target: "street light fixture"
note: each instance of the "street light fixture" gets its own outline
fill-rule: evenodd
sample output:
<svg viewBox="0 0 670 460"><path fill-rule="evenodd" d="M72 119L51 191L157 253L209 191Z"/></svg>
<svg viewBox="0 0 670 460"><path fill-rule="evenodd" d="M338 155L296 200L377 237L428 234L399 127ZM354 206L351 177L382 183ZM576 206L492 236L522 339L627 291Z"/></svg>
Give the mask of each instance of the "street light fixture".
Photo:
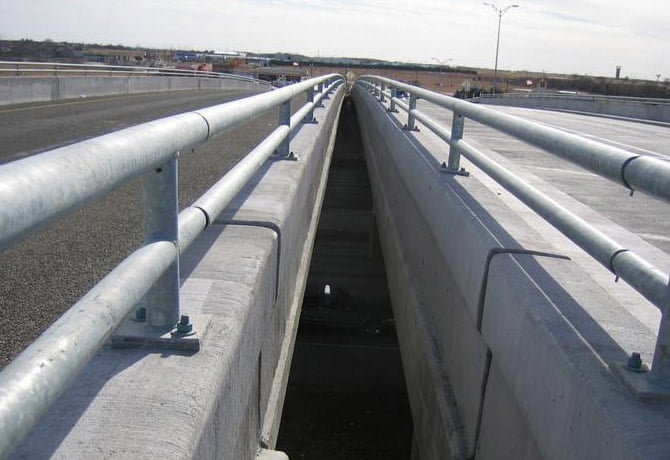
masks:
<svg viewBox="0 0 670 460"><path fill-rule="evenodd" d="M496 87L497 83L497 70L498 62L499 42L500 38L501 18L509 9L513 8L517 8L520 6L517 4L509 5L501 9L498 8L495 4L487 2L482 3L489 6L495 11L498 16L498 28L497 35L496 52L494 72L493 90L493 94L495 94Z"/></svg>

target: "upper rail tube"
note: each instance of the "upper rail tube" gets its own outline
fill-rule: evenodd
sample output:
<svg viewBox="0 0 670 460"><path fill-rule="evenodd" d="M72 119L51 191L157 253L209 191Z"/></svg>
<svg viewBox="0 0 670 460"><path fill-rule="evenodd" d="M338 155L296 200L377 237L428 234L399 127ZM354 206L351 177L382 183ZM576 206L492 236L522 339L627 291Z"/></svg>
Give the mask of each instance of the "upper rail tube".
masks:
<svg viewBox="0 0 670 460"><path fill-rule="evenodd" d="M291 120L291 127L281 126L241 161L196 203L178 214L178 241L150 242L133 253L103 279L4 369L0 373L0 459L8 454L90 360L139 301L171 265L245 185L276 147L292 130L304 111L300 110ZM272 108L321 83L334 81L324 92L330 91L344 80L333 73L267 93L201 110L148 123L0 166L0 248L7 247L27 234L72 211L101 195L173 157L175 152L201 142L266 110Z"/></svg>
<svg viewBox="0 0 670 460"><path fill-rule="evenodd" d="M308 103L291 117L290 127L280 126L260 144L194 203L193 207L199 208L206 213L208 222L212 222L225 208L251 177L280 144L282 140L298 127L301 120L311 107L313 103ZM326 93L343 82L341 80L334 83L325 90ZM314 105L322 98L321 94Z"/></svg>
<svg viewBox="0 0 670 460"><path fill-rule="evenodd" d="M407 91L435 104L461 114L473 120L487 125L583 167L630 189L642 191L670 202L670 162L646 156L642 156L614 147L603 144L510 115L487 109L474 104L381 77L366 77L361 78L370 78L393 87Z"/></svg>
<svg viewBox="0 0 670 460"><path fill-rule="evenodd" d="M65 63L17 61L0 61L0 77L4 73L13 74L19 77L21 73L38 74L55 74L59 76L76 75L88 76L101 75L162 76L193 76L253 82L260 84L270 84L265 81L242 75L197 70L160 67L109 65L100 65Z"/></svg>
<svg viewBox="0 0 670 460"><path fill-rule="evenodd" d="M659 98L646 98L626 96L621 96L581 94L532 93L531 93L501 93L496 94L482 94L472 99L547 99L560 100L583 101L610 102L621 102L639 105L670 105L670 100Z"/></svg>
<svg viewBox="0 0 670 460"><path fill-rule="evenodd" d="M336 75L328 75L248 98L142 124L113 133L0 166L0 252L36 230L59 218L72 212L135 177L167 161L174 153L204 142L208 139L294 97L322 81L333 79Z"/></svg>

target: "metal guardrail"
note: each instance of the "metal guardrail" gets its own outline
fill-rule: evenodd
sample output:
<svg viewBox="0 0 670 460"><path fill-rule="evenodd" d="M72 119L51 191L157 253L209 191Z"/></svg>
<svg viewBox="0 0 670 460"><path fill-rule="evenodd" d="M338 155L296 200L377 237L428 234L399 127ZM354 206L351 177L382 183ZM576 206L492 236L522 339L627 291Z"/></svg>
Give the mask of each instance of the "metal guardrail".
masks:
<svg viewBox="0 0 670 460"><path fill-rule="evenodd" d="M191 77L201 77L236 80L264 84L269 84L267 82L246 76L234 74L162 67L130 66L98 64L44 63L46 62L0 61L0 77L26 77L51 76L55 77L74 76L88 77L105 76L125 77L134 76L140 77L147 76L168 76Z"/></svg>
<svg viewBox="0 0 670 460"><path fill-rule="evenodd" d="M142 298L147 305L147 324L170 332L179 319L179 256L216 218L272 154L281 159L294 159L289 152L289 136L304 122L313 122L315 108L345 81L342 76L331 74L251 97L150 122L0 166L0 251L40 228L72 212L133 178L142 176L145 244L127 258L104 278L0 373L0 457L4 456L18 443L108 339ZM279 126L198 200L178 214L177 201L177 157L179 153L276 106L281 107ZM307 103L290 116L290 102L293 97L307 92Z"/></svg>
<svg viewBox="0 0 670 460"><path fill-rule="evenodd" d="M406 129L415 130L417 119L450 145L448 160L442 167L454 174L465 173L460 167L461 154L495 180L583 249L606 268L625 281L660 309L662 316L650 376L659 381L670 382L670 290L668 274L664 273L527 183L507 169L496 163L462 139L464 120L468 118L503 132L572 162L615 182L631 190L641 190L670 202L670 163L655 158L638 155L599 143L474 104L385 78L374 76L363 76L356 81L384 105L389 100L388 111L394 111L400 106L408 115ZM416 108L417 97L454 112L451 132ZM409 94L409 101L396 97L399 90Z"/></svg>
<svg viewBox="0 0 670 460"><path fill-rule="evenodd" d="M542 92L533 92L529 93L513 93L491 94L482 94L473 98L473 101L489 99L546 99L565 100L585 102L620 102L641 105L670 105L670 99L656 98L647 98L624 96L613 96L570 93Z"/></svg>

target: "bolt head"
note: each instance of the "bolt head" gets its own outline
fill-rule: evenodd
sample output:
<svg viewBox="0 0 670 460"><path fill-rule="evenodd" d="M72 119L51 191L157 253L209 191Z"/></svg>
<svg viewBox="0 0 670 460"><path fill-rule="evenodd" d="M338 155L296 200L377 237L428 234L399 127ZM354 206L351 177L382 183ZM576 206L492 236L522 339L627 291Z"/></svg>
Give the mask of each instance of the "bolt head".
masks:
<svg viewBox="0 0 670 460"><path fill-rule="evenodd" d="M639 352L633 352L629 358L626 367L630 370L634 372L644 372L647 370L643 366L641 356Z"/></svg>
<svg viewBox="0 0 670 460"><path fill-rule="evenodd" d="M193 330L193 326L190 322L190 319L188 315L181 315L180 320L177 324L176 327L176 332L179 334L188 334L192 332Z"/></svg>

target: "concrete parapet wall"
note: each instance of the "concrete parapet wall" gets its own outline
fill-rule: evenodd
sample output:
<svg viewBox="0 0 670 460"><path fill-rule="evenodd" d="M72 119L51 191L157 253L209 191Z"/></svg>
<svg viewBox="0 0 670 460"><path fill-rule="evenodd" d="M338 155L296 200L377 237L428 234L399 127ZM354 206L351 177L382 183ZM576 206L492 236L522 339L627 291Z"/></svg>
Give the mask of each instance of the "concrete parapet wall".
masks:
<svg viewBox="0 0 670 460"><path fill-rule="evenodd" d="M286 458L267 449L274 448L302 298L344 90L340 88L315 114L319 124L304 124L291 141L291 149L299 157L298 161L269 160L230 206L191 247L181 260L182 274L181 311L189 314L202 339L200 351L191 355L176 351L141 348L103 349L16 451L12 458L72 458L225 459Z"/></svg>
<svg viewBox="0 0 670 460"><path fill-rule="evenodd" d="M201 89L256 89L263 83L249 82L239 80L196 77L175 77L167 76L145 77L128 77L116 76L114 77L22 77L0 78L0 105L7 105L101 96L132 94L138 93Z"/></svg>
<svg viewBox="0 0 670 460"><path fill-rule="evenodd" d="M565 238L556 236L534 214L521 217L517 208L510 205L506 193L481 178L481 172L463 160L470 177L442 174L439 164L446 159L447 147L428 132L403 131L404 117L390 114L366 92L357 86L352 90L364 141L380 237L384 255L414 423L413 459L602 459L665 458L670 447L670 412L666 403L637 401L611 370L627 360L627 349L653 350L655 335L643 322L618 302L612 276L609 289L597 283L591 266L582 262L584 254ZM504 253L508 251L541 251L548 256ZM584 217L589 221L597 220L593 214Z"/></svg>
<svg viewBox="0 0 670 460"><path fill-rule="evenodd" d="M553 110L582 113L590 113L625 118L670 123L670 101L661 104L657 101L641 99L637 100L582 96L544 96L535 94L531 97L522 95L505 95L504 97L480 99L481 103L491 105L496 105Z"/></svg>

